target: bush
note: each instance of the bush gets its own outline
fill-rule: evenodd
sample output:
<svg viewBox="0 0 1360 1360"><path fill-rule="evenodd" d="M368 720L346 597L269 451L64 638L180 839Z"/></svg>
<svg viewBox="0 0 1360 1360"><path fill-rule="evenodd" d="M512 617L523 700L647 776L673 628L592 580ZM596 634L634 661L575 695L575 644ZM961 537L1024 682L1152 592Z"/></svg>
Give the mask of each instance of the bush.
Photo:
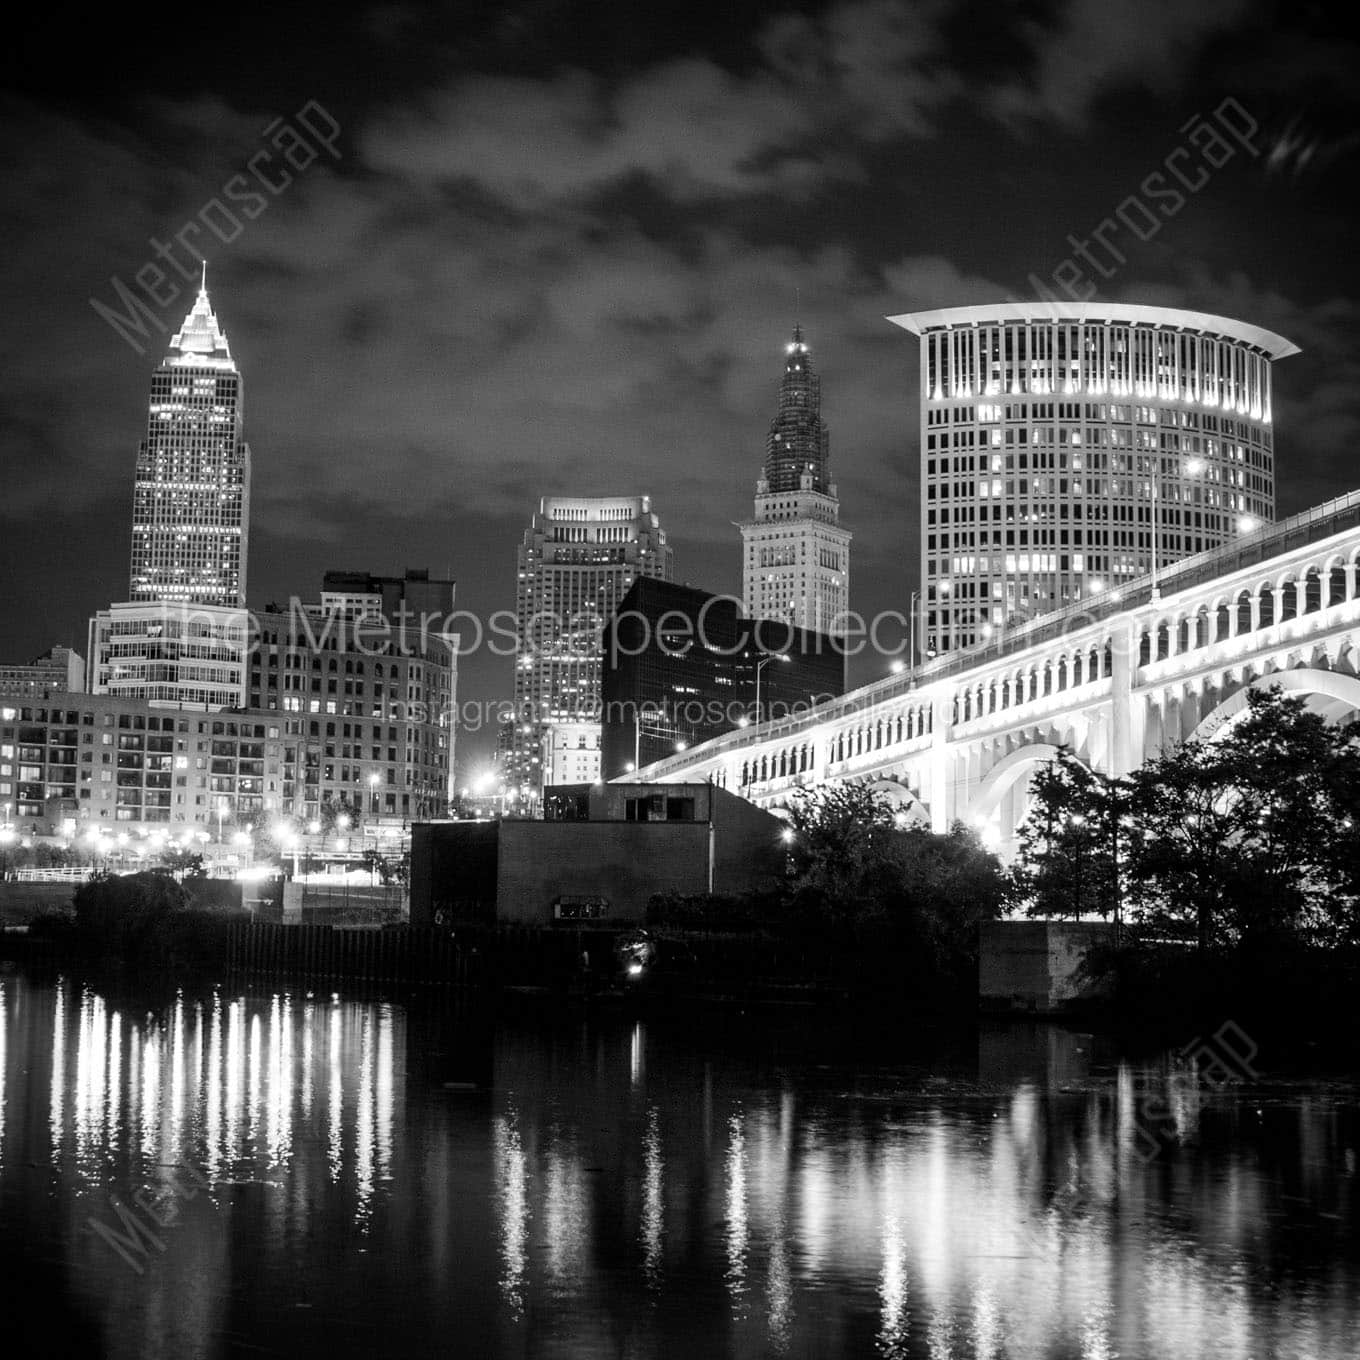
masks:
<svg viewBox="0 0 1360 1360"><path fill-rule="evenodd" d="M231 915L220 911L191 911L185 889L165 870L155 870L127 876L97 876L80 887L75 894L76 936L81 947L99 955L139 967L154 968L181 967L220 963L225 956L225 939Z"/></svg>

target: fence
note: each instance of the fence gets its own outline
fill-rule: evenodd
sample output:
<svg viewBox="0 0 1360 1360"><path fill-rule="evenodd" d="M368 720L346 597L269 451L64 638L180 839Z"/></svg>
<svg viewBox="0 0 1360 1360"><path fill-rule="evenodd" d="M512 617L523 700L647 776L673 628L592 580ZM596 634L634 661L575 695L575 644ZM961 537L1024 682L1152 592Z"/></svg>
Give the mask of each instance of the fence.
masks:
<svg viewBox="0 0 1360 1360"><path fill-rule="evenodd" d="M45 868L23 867L12 870L10 876L15 882L58 882L83 883L93 876L96 871L93 865L82 867L49 867Z"/></svg>
<svg viewBox="0 0 1360 1360"><path fill-rule="evenodd" d="M244 921L232 923L228 933L228 967L245 974L290 975L303 980L334 980L426 983L438 985L468 985L478 981L481 957L476 948L436 928L342 929L324 925Z"/></svg>

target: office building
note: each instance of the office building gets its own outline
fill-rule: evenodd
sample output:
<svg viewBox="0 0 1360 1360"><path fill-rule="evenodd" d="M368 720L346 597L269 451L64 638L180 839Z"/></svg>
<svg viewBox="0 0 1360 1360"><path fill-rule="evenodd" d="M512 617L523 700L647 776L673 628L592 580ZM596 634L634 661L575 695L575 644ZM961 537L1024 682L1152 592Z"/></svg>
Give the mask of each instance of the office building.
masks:
<svg viewBox="0 0 1360 1360"><path fill-rule="evenodd" d="M514 696L515 742L505 773L517 806L532 811L538 806L546 780L544 753L552 728L569 727L578 743L585 726L599 733L601 721L601 645L604 628L633 582L642 577L672 578L672 551L648 496L609 497L549 497L542 500L519 548L517 590L518 651L515 660ZM598 744L587 743L592 760L571 762L591 779L598 777Z"/></svg>
<svg viewBox="0 0 1360 1360"><path fill-rule="evenodd" d="M366 606L357 614L342 600L306 605L296 600L289 612L257 611L253 614L247 685L247 711L277 714L285 738L293 738L281 777L281 805L302 818L314 818L322 801L345 802L388 824L444 814L453 795L458 636L443 632L452 610L452 582L443 582L443 608L429 610L426 619ZM405 596L394 596L397 611L403 609Z"/></svg>
<svg viewBox="0 0 1360 1360"><path fill-rule="evenodd" d="M85 663L80 654L65 646L54 646L30 663L23 665L0 665L0 696L40 698L56 693L81 692L85 689Z"/></svg>
<svg viewBox="0 0 1360 1360"><path fill-rule="evenodd" d="M249 647L249 707L211 710L172 707L137 696L71 694L0 700L0 798L6 822L38 836L81 835L90 830L208 832L290 816L308 824L328 805L354 809L366 835L396 835L413 820L444 815L451 795L456 639L412 632L399 644L380 620L349 621L314 610L256 615Z"/></svg>
<svg viewBox="0 0 1360 1360"><path fill-rule="evenodd" d="M245 604L249 520L250 450L243 438L243 381L209 301L205 283L152 379L146 436L139 449L135 476L129 596L131 602L173 601L196 605L239 607Z"/></svg>
<svg viewBox="0 0 1360 1360"><path fill-rule="evenodd" d="M849 605L849 532L840 527L838 490L830 478L830 435L821 418L821 390L801 327L796 325L786 353L776 413L769 427L762 475L757 482L753 519L739 525L743 543L743 606L747 617L784 620L803 630L821 633L844 633Z"/></svg>
<svg viewBox="0 0 1360 1360"><path fill-rule="evenodd" d="M156 706L214 709L244 707L249 627L248 611L240 607L199 604L180 600L116 603L95 613L89 627L87 691L91 693L145 701Z"/></svg>
<svg viewBox="0 0 1360 1360"><path fill-rule="evenodd" d="M243 387L240 373L208 299L205 283L152 378L146 436L139 449L135 471L129 597L98 612L89 623L87 691L178 707L239 708L244 704L247 620L245 612L251 453L243 438Z"/></svg>
<svg viewBox="0 0 1360 1360"><path fill-rule="evenodd" d="M603 646L603 778L612 780L746 723L796 715L845 692L845 658L842 638L795 628L784 620L753 620L743 617L733 596L717 596L683 585L644 577L634 583L605 631Z"/></svg>
<svg viewBox="0 0 1360 1360"><path fill-rule="evenodd" d="M1189 554L1213 548L1274 518L1275 494L1272 424L1272 361L1298 352L1292 343L1255 325L1181 309L1117 304L1033 302L950 308L888 318L920 338L921 571L925 650L944 652L984 641L1006 624L1092 598Z"/></svg>

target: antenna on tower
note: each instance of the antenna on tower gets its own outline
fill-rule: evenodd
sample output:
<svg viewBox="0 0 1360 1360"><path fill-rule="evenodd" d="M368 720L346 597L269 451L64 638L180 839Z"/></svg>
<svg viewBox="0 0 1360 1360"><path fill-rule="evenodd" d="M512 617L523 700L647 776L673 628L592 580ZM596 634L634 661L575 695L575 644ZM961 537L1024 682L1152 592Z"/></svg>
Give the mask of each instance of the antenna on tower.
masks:
<svg viewBox="0 0 1360 1360"><path fill-rule="evenodd" d="M202 268L201 285L200 292L206 294L206 257L203 257L201 262Z"/></svg>

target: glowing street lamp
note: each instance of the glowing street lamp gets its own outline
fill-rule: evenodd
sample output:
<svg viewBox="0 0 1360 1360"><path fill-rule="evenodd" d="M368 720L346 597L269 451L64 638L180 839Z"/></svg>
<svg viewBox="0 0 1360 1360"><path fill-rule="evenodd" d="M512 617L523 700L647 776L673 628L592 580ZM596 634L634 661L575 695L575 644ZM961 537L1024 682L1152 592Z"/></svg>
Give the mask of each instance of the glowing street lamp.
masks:
<svg viewBox="0 0 1360 1360"><path fill-rule="evenodd" d="M764 656L757 663L755 669L755 720L758 725L761 720L761 704L760 693L762 672L765 666L776 660L787 664L791 659L787 653L772 653Z"/></svg>

